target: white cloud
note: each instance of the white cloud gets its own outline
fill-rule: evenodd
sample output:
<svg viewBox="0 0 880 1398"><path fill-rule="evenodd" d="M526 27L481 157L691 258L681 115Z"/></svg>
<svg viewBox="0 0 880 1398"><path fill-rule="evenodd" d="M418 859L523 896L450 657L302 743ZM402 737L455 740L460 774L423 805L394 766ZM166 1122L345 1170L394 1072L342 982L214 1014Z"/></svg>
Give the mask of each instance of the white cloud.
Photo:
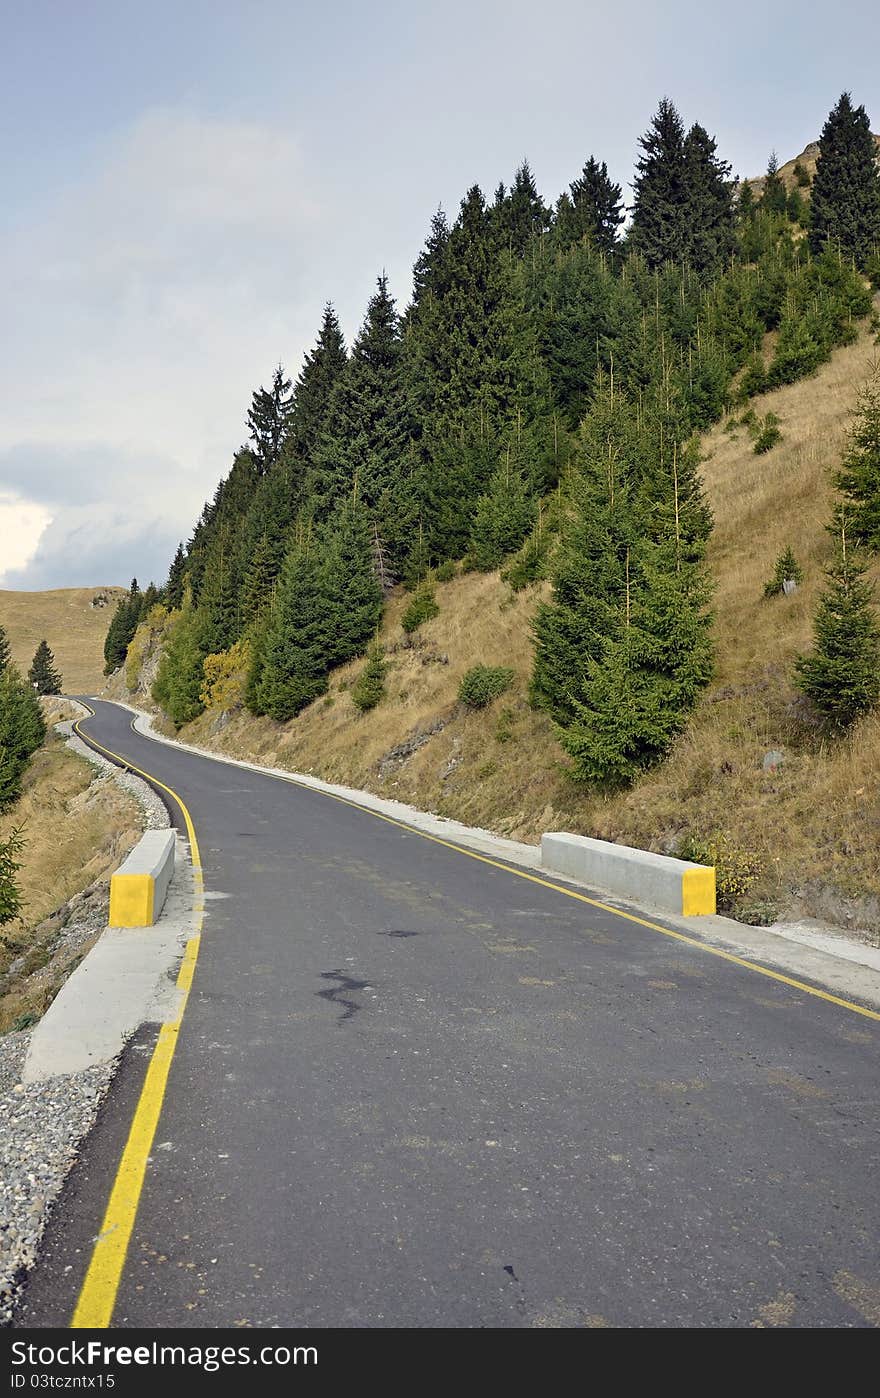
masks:
<svg viewBox="0 0 880 1398"><path fill-rule="evenodd" d="M63 586L66 567L91 554L99 568L109 513L130 543L136 567L139 532L153 538L185 535L243 437L249 391L268 378L280 356L290 365L315 336L323 294L305 283L310 251L322 240L321 215L296 138L252 123L210 119L166 108L149 112L108 147L94 169L57 193L29 223L0 239L0 284L9 324L18 328L0 351L4 391L0 417L0 485L54 518L40 549L40 574ZM91 515L74 519L72 499L92 498ZM102 583L121 581L99 569Z"/></svg>
<svg viewBox="0 0 880 1398"><path fill-rule="evenodd" d="M0 492L0 586L4 586L4 579L16 570L24 569L33 559L42 535L51 523L51 516L43 506L23 500L7 492Z"/></svg>

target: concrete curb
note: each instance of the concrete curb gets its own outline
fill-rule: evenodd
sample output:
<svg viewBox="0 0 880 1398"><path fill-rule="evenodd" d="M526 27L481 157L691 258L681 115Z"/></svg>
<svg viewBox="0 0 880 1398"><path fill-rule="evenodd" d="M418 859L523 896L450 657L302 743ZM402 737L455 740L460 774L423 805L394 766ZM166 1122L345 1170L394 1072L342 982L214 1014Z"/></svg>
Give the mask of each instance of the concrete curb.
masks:
<svg viewBox="0 0 880 1398"><path fill-rule="evenodd" d="M173 873L176 841L174 830L147 830L119 868L111 877L109 924L110 928L130 928L152 926L161 913Z"/></svg>
<svg viewBox="0 0 880 1398"><path fill-rule="evenodd" d="M176 1018L182 992L175 986L176 971L187 942L195 929L197 914L193 874L187 843L178 836L173 875L162 915L154 926L135 928L108 928L69 978L32 1033L21 1079L26 1083L77 1072L114 1059L140 1024L170 1022Z"/></svg>
<svg viewBox="0 0 880 1398"><path fill-rule="evenodd" d="M716 910L715 869L645 850L569 833L544 833L541 840L541 858L544 869L571 876L591 886L617 896L632 898L640 904L679 916L714 915Z"/></svg>
<svg viewBox="0 0 880 1398"><path fill-rule="evenodd" d="M661 916L667 926L742 956L757 959L783 971L825 986L840 995L853 995L880 1009L880 949L824 928L791 924L765 928L750 927L720 915L680 916L640 907L635 900L609 894L600 901L634 914ZM179 742L152 730L157 716L118 700L108 700L134 715L134 730L154 741L241 769L275 776L308 788L341 797L369 810L374 810L433 835L514 865L540 871L542 867L540 847L515 841L366 792L329 783L309 775L237 759L197 745ZM553 877L595 896L597 891L570 875L558 874Z"/></svg>

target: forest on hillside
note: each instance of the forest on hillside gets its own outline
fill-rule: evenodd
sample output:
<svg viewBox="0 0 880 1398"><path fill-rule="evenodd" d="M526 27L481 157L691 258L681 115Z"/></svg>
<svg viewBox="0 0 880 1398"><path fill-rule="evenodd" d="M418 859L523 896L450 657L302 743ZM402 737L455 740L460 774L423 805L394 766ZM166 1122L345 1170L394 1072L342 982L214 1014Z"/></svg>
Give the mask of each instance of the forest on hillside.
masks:
<svg viewBox="0 0 880 1398"><path fill-rule="evenodd" d="M802 172L787 189L772 155L759 197L737 181L703 126L686 127L674 105L664 98L640 144L629 211L604 162L594 155L550 208L526 162L488 199L477 185L466 191L454 220L438 209L415 265L412 301L401 313L382 274L350 350L331 304L294 382L280 365L270 386L254 392L247 418L248 435L160 587L131 588L112 620L105 649L107 674L122 665L140 621L165 641L153 696L178 727L195 718L231 672L246 671L245 702L252 713L287 722L326 690L331 669L369 650L364 706L381 701L383 659L375 638L386 596L400 582L413 593L407 612L413 630L436 608L433 583L463 569L501 572L515 590L548 577L553 588L536 619L531 701L552 717L576 778L602 786L623 784L666 753L712 675L711 586L704 560L713 522L700 485L698 436L735 404L813 373L837 346L852 342L880 284L880 172L867 113L844 93L825 122L815 176ZM831 727L844 728L877 700L880 642L859 550L880 547L880 398L867 394L832 529L836 543L815 651L800 667L799 682ZM755 423L755 451L772 450L777 426L769 420Z"/></svg>

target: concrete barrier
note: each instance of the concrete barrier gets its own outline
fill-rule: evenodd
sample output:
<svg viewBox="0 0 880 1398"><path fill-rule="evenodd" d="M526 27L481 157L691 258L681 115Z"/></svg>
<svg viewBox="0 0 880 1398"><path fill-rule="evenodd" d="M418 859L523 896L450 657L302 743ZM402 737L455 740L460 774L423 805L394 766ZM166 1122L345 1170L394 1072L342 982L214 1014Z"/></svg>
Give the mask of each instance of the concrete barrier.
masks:
<svg viewBox="0 0 880 1398"><path fill-rule="evenodd" d="M605 892L681 916L712 914L716 913L715 869L666 856L613 843L566 833L546 833L541 840L542 866L549 870L567 875Z"/></svg>
<svg viewBox="0 0 880 1398"><path fill-rule="evenodd" d="M109 927L141 927L153 925L161 913L173 872L176 841L173 829L147 831L111 879Z"/></svg>

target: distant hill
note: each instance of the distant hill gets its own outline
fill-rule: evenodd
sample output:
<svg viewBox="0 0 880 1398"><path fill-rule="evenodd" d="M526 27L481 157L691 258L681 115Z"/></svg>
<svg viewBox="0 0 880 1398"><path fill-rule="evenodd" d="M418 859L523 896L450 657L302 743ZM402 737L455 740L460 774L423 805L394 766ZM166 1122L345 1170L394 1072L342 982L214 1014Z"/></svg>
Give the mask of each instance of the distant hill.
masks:
<svg viewBox="0 0 880 1398"><path fill-rule="evenodd" d="M63 677L65 692L93 692L103 684L103 644L110 618L125 588L111 587L74 588L37 592L0 590L0 622L9 637L14 661L25 672L29 666L39 641L45 639L52 650Z"/></svg>
<svg viewBox="0 0 880 1398"><path fill-rule="evenodd" d="M779 173L782 178L787 190L791 191L795 186L796 182L794 171L796 165L800 164L806 169L811 181L815 173L819 151L819 144L817 140L808 144L800 154L794 157L779 167ZM751 185L756 196L760 196L764 183L764 176L748 178L747 182ZM877 158L880 163L880 135L874 133L873 137L877 150ZM810 191L808 186L803 192L808 196Z"/></svg>

